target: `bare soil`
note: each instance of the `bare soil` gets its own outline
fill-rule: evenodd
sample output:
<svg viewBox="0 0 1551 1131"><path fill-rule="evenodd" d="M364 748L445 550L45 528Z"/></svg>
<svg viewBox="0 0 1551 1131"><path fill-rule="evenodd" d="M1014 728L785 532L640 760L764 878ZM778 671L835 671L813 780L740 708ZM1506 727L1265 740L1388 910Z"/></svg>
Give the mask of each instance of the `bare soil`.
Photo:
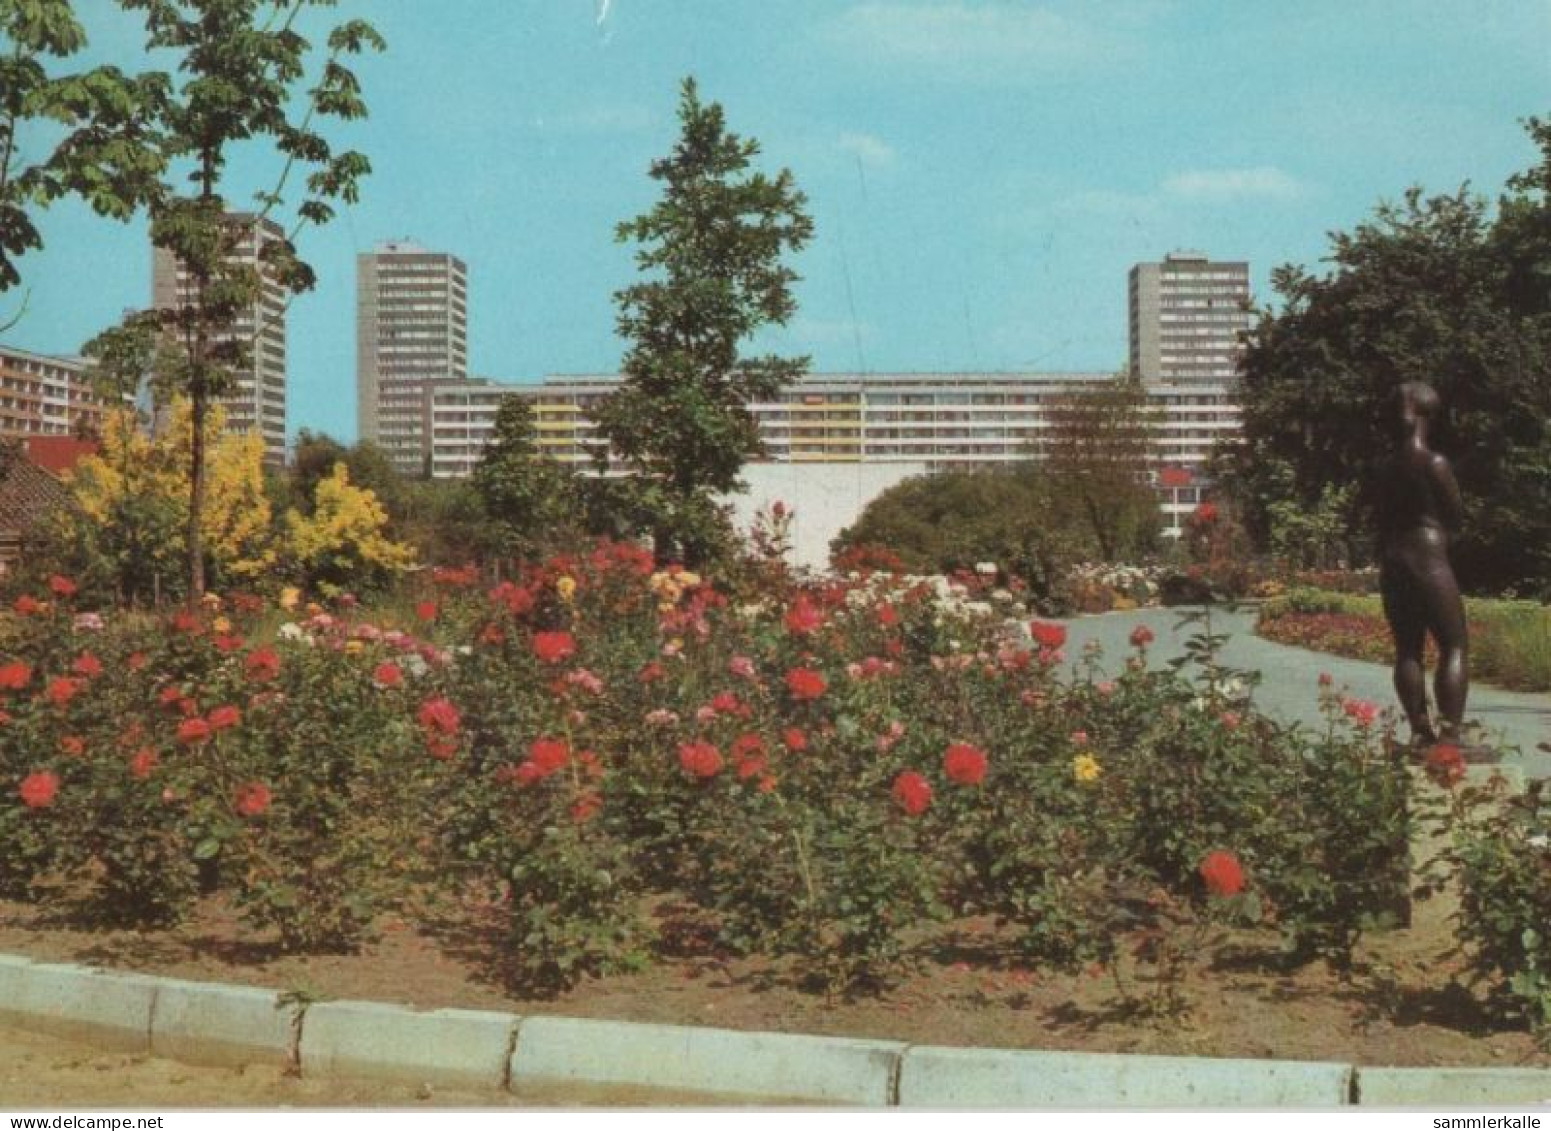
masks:
<svg viewBox="0 0 1551 1131"><path fill-rule="evenodd" d="M177 929L150 932L88 929L66 908L0 902L0 952L188 978L306 992L316 998L379 1000L426 1008L448 1006L729 1028L875 1037L939 1045L1345 1061L1370 1066L1491 1065L1551 1066L1551 1055L1478 989L1461 981L1459 957L1450 955L1452 903L1445 897L1417 905L1411 928L1372 935L1363 944L1356 973L1343 981L1320 963L1282 969L1271 936L1243 935L1212 964L1191 966L1181 985L1190 1009L1179 1016L1149 1016L1124 1003L1109 975L1022 969L990 922L965 921L932 940L936 958L875 994L831 1002L798 986L784 963L719 954L691 918L665 908L664 952L642 971L590 981L551 1000L534 1000L513 991L502 977L500 921L496 909L470 905L436 917L432 925L385 917L379 938L356 955L287 955L270 939L253 933L220 898L211 898ZM1136 979L1131 994L1145 998L1155 987Z"/></svg>

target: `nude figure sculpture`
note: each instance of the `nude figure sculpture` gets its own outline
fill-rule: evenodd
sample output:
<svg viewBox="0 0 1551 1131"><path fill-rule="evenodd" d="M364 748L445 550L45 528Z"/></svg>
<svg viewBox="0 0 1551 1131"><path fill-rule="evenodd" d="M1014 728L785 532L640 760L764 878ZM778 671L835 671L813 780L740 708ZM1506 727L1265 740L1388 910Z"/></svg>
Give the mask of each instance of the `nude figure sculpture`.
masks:
<svg viewBox="0 0 1551 1131"><path fill-rule="evenodd" d="M1462 516L1460 493L1447 458L1428 447L1429 428L1441 405L1437 392L1425 383L1409 382L1397 388L1393 404L1398 446L1383 480L1379 512L1380 583L1385 613L1395 642L1394 684L1417 746L1459 742L1468 688L1468 631L1462 600L1448 553L1450 532L1458 529ZM1436 732L1429 717L1423 649L1428 633L1435 639L1441 656L1433 685L1441 729Z"/></svg>

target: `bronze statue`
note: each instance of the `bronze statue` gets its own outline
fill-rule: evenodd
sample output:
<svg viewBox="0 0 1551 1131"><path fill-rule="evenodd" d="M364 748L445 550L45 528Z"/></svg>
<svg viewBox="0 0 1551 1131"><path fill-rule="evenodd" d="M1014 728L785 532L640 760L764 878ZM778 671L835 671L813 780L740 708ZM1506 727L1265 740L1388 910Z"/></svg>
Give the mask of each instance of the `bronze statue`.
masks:
<svg viewBox="0 0 1551 1131"><path fill-rule="evenodd" d="M1468 690L1468 631L1462 600L1448 554L1450 531L1458 529L1463 515L1460 493L1447 458L1428 447L1429 426L1441 406L1437 392L1427 384L1409 381L1395 390L1394 417L1399 445L1383 479L1379 510L1380 582L1384 609L1395 643L1394 684L1416 745L1431 745L1440 739L1429 718L1423 645L1430 632L1441 653L1433 687L1444 741L1458 744Z"/></svg>

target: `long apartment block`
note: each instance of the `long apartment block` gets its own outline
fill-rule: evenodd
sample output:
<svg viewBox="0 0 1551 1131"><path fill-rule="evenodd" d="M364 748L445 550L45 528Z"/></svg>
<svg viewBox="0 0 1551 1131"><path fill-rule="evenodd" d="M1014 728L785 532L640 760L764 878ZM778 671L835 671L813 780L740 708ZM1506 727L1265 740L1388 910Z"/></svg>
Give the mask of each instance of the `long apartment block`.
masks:
<svg viewBox="0 0 1551 1131"><path fill-rule="evenodd" d="M1108 373L934 374L809 374L772 401L750 404L771 461L798 463L894 462L923 464L928 470L1029 460L1050 427L1048 408L1074 392L1112 379ZM494 416L504 396L521 396L532 405L540 450L561 462L585 463L600 444L589 410L619 384L617 375L553 376L536 385L505 385L483 378L428 387L424 403L425 425L432 438L432 476L452 479L470 474L493 430ZM1237 434L1240 409L1229 387L1156 385L1146 390L1153 414L1158 464L1202 468L1217 441Z"/></svg>
<svg viewBox="0 0 1551 1131"><path fill-rule="evenodd" d="M85 363L77 359L50 356L0 344L0 435L11 437L40 436L68 436L83 430L94 431L100 427L105 409L104 402L94 393L86 376Z"/></svg>

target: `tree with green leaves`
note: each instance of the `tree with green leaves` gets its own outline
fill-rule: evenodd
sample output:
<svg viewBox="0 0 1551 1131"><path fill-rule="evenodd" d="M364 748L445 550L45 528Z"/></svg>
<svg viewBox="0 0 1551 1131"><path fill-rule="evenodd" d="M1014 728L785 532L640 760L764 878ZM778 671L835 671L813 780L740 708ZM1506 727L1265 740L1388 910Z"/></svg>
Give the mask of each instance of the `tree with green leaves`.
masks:
<svg viewBox="0 0 1551 1131"><path fill-rule="evenodd" d="M1387 401L1401 383L1423 380L1438 389L1445 411L1433 440L1452 460L1465 502L1466 522L1452 554L1461 583L1469 589L1551 591L1551 122L1531 118L1526 125L1540 152L1540 165L1511 179L1494 215L1487 202L1467 189L1431 198L1413 188L1397 203L1384 203L1352 232L1332 235L1331 272L1321 276L1289 264L1272 272L1282 309L1263 311L1250 336L1243 370L1244 446L1225 461L1226 481L1256 533L1266 538L1279 503L1314 512L1330 503L1329 486L1357 485L1343 513L1346 542L1370 544L1379 467L1387 455Z"/></svg>
<svg viewBox="0 0 1551 1131"><path fill-rule="evenodd" d="M728 131L720 104L702 102L694 79L684 80L679 105L680 137L671 155L652 164L649 176L663 184L663 196L650 211L617 227L617 240L639 244L635 262L645 278L615 294L618 331L630 344L623 362L624 382L593 414L614 453L635 469L642 499L652 513L659 554L678 552L693 562L703 557L727 521L710 497L737 490L742 465L763 450L749 402L772 399L807 369L808 358L741 357L740 346L765 325L784 325L796 310L792 287L798 276L785 262L786 253L801 251L813 234L805 199L787 169L772 177L750 169L760 145Z"/></svg>
<svg viewBox="0 0 1551 1131"><path fill-rule="evenodd" d="M531 558L563 531L575 528L578 512L578 494L570 468L545 457L539 448L531 403L519 396L506 396L498 407L492 434L473 473L472 484L492 525L491 540L499 554Z"/></svg>
<svg viewBox="0 0 1551 1131"><path fill-rule="evenodd" d="M115 372L109 361L122 356L143 364L143 350L116 348L112 335L137 335L148 318L161 330L153 383L160 399L186 395L194 415L186 544L190 600L197 600L205 586L201 525L206 493L205 422L216 400L230 391L236 373L248 364L251 344L232 332L240 313L251 308L267 285L294 296L314 286L314 271L297 255L295 241L302 227L331 220L334 200L353 203L370 162L356 151L335 152L316 126L319 118L356 119L367 113L357 79L341 60L383 43L365 21L349 20L330 31L322 66L309 78L312 45L295 27L302 12L333 0L118 0L125 9L144 13L147 52L175 60L177 75L156 72L138 80L151 95L138 109L140 165L157 173L154 183L136 182L136 195L119 201L129 212L144 204L149 216L152 245L171 253L191 280L189 299L170 308L138 315L90 347L99 354L99 376L109 384L129 384L139 371ZM251 194L258 207L252 212L235 211L226 174L234 153L260 139L270 142L283 160L276 182ZM292 225L275 238L260 238L260 228L283 217ZM296 175L304 174L299 204L287 207ZM238 255L243 244L257 244L255 255Z"/></svg>
<svg viewBox="0 0 1551 1131"><path fill-rule="evenodd" d="M125 221L154 194L163 166L153 143L155 113L166 94L166 75L127 76L113 66L101 66L79 73L53 74L50 69L86 47L87 37L68 0L0 0L0 293L22 282L17 260L43 245L33 217L34 210L67 195L81 196L97 213ZM16 310L0 328L14 325L22 310ZM27 161L23 154L41 148L39 159ZM46 135L57 135L51 144L40 146Z"/></svg>
<svg viewBox="0 0 1551 1131"><path fill-rule="evenodd" d="M1067 531L1082 531L1099 561L1136 562L1156 550L1162 524L1157 495L1150 483L1155 444L1154 429L1146 395L1139 381L1123 374L1107 382L1075 388L1052 401L1046 408L1047 425L1035 448L1040 474L1047 485L1052 525Z"/></svg>

